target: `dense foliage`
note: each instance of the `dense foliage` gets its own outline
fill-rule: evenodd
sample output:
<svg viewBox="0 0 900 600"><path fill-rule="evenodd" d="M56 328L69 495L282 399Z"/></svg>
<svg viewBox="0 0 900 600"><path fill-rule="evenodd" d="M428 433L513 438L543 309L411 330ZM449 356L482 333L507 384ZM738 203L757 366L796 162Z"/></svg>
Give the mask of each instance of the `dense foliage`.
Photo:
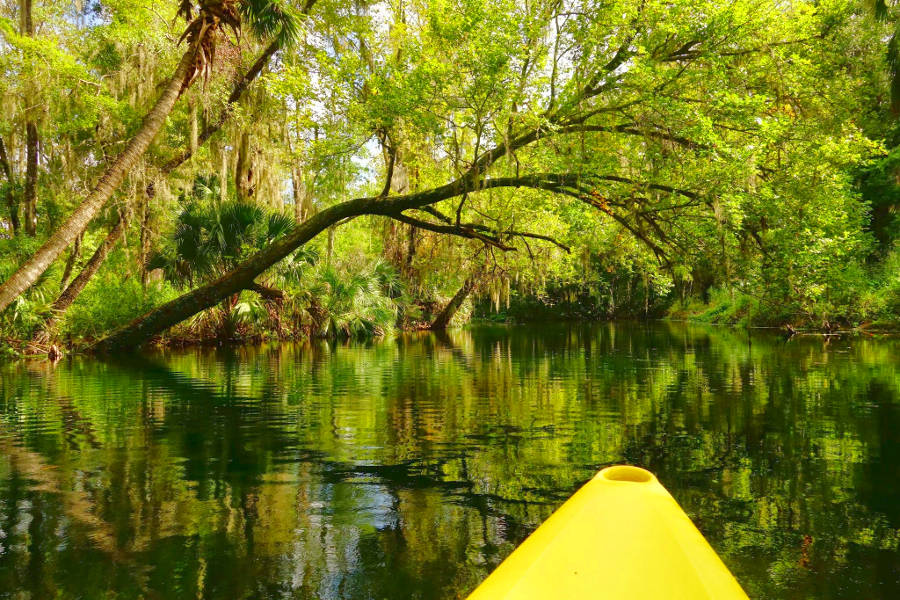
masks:
<svg viewBox="0 0 900 600"><path fill-rule="evenodd" d="M268 0L152 4L120 0L65 3L22 0L0 3L0 199L0 308L4 338L30 341L40 351L58 339L99 339L121 326L103 347L131 347L159 335L192 339L278 335L355 335L459 320L472 313L504 318L686 315L705 319L826 328L896 320L900 310L897 144L895 6L842 0L779 2L490 0L367 2Z"/></svg>

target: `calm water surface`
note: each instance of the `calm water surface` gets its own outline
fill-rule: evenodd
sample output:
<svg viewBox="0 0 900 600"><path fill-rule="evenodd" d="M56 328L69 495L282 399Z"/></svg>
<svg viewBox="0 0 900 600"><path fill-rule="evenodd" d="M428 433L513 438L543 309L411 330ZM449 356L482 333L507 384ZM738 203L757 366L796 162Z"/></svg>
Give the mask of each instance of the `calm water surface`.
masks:
<svg viewBox="0 0 900 600"><path fill-rule="evenodd" d="M58 364L24 363L0 366L0 599L82 598L325 598L462 598L569 495L605 464L627 462L652 468L697 524L752 597L782 599L900 599L900 340L785 339L761 334L663 323L474 329L403 337L366 344L306 344L144 354L127 360L68 359Z"/></svg>

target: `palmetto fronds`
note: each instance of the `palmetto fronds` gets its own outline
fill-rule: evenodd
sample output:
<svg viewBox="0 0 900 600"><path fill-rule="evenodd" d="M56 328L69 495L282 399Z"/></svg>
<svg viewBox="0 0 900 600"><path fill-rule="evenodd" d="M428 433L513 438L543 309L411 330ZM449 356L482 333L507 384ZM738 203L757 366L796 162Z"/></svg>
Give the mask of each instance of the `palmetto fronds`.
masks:
<svg viewBox="0 0 900 600"><path fill-rule="evenodd" d="M264 225L258 232L256 242L256 247L263 247L274 241L290 231L294 227L295 223L293 218L283 213L272 212L267 214Z"/></svg>
<svg viewBox="0 0 900 600"><path fill-rule="evenodd" d="M277 41L282 48L289 47L300 38L301 13L288 2L284 0L245 0L240 3L240 11L243 21L251 27L254 34L261 39L271 39Z"/></svg>
<svg viewBox="0 0 900 600"><path fill-rule="evenodd" d="M315 321L317 334L332 337L353 337L383 334L393 328L397 319L398 307L393 298L392 286L399 288L399 277L389 264L381 261L377 261L362 266L338 268L332 265L323 265L308 275L304 292L308 306L308 311Z"/></svg>
<svg viewBox="0 0 900 600"><path fill-rule="evenodd" d="M279 213L270 213L251 201L233 200L222 202L215 201L219 196L219 182L215 175L196 177L189 194L182 194L183 209L177 218L174 234L148 261L147 269L162 269L168 279L178 284L192 284L198 279L203 279L230 268L240 260L249 249L259 249L270 243L288 231L295 224L291 218Z"/></svg>

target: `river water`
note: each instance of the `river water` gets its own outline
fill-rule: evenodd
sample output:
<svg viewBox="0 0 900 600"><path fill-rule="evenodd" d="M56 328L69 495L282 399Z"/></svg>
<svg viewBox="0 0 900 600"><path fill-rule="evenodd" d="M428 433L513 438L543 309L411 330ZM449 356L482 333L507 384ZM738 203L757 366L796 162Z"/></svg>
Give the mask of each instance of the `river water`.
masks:
<svg viewBox="0 0 900 600"><path fill-rule="evenodd" d="M58 363L24 362L0 366L0 599L358 598L363 599L462 598L578 487L605 465L628 462L650 468L683 506L753 599L900 599L900 339L786 339L772 334L668 323L487 327L403 336L366 343L313 343L157 352L106 360L76 357Z"/></svg>

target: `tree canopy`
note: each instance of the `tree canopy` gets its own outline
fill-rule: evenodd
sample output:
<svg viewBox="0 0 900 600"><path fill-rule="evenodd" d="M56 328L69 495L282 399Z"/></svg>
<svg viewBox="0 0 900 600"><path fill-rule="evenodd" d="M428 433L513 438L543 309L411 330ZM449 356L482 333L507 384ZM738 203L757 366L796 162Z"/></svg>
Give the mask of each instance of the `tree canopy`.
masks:
<svg viewBox="0 0 900 600"><path fill-rule="evenodd" d="M92 2L78 7L25 1L3 5L2 100L9 108L0 124L8 232L0 295L7 319L26 329L45 322L54 292L48 275L62 270L63 289L72 272L105 273L107 257L120 265L118 276L139 281L142 313L123 314L99 348L136 346L202 312L275 281L299 248L315 247L318 259L349 276L382 261L393 266L404 291L381 290L394 300L399 322L421 320L459 294L489 299L497 310L513 298L546 301L585 293L612 315L625 307L646 314L719 290L772 321L830 326L832 322L855 323L892 314L899 284L879 268L893 259L894 166L884 162L894 142L889 37L892 21L856 2L505 1L497 0L354 2L241 1L149 7L131 2ZM228 260L183 285L155 274L152 258L176 242L191 206L208 216L248 203L294 220L282 235L232 250ZM29 122L39 136L34 240L18 224L28 201L22 174L28 172ZM217 193L185 203L186 192L215 178ZM305 299L318 282L296 280L286 296ZM31 34L20 24L26 3L37 19ZM56 303L52 325L68 308Z"/></svg>

